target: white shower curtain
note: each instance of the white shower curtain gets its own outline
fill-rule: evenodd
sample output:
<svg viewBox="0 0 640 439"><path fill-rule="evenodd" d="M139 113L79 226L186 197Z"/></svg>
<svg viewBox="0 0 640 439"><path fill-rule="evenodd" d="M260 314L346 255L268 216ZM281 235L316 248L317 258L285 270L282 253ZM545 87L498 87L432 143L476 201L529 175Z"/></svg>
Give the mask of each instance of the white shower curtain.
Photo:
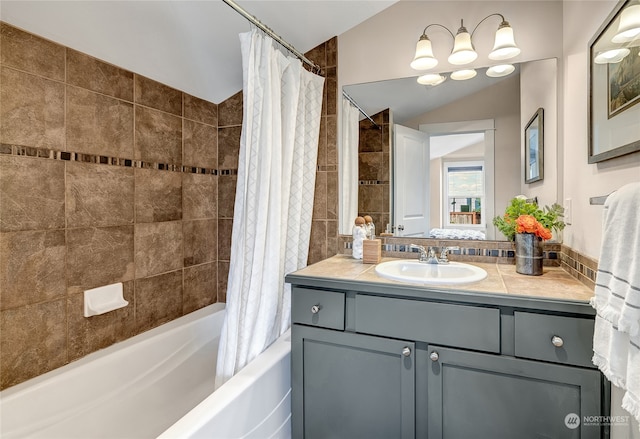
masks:
<svg viewBox="0 0 640 439"><path fill-rule="evenodd" d="M232 244L227 293L226 316L222 331L217 364L216 382L218 386L225 382L268 346L290 326L290 287L283 282L285 274L306 266L308 252L313 205L324 78L306 71L298 59L286 56L278 50L273 40L255 30L240 35L243 63L243 80L244 108L232 237Z"/></svg>
<svg viewBox="0 0 640 439"><path fill-rule="evenodd" d="M340 217L342 233L350 234L356 217L358 213L358 159L359 137L359 110L345 98L342 99L342 114L341 157L340 161L341 165L341 174L342 178L341 183L342 209Z"/></svg>

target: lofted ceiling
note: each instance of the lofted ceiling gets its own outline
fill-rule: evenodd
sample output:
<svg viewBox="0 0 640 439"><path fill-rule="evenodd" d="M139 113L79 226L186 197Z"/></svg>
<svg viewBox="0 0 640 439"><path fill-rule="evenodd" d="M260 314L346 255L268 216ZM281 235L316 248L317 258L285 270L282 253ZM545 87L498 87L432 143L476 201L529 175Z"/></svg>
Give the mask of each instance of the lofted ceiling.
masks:
<svg viewBox="0 0 640 439"><path fill-rule="evenodd" d="M242 89L242 67L238 34L250 30L249 22L220 0L191 0L65 1L1 0L0 5L0 19L12 25L207 100L217 103L221 102ZM393 4L397 0L333 0L329 1L303 0L236 0L238 4L303 53L323 42L348 30Z"/></svg>

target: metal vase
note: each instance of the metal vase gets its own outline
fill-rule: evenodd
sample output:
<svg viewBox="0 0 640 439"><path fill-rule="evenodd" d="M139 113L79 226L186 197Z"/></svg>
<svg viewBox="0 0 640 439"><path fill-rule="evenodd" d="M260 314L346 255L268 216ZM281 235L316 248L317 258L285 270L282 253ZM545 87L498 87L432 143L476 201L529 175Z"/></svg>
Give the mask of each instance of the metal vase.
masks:
<svg viewBox="0 0 640 439"><path fill-rule="evenodd" d="M515 233L516 265L516 272L520 274L529 275L543 275L543 241L534 234L530 233Z"/></svg>

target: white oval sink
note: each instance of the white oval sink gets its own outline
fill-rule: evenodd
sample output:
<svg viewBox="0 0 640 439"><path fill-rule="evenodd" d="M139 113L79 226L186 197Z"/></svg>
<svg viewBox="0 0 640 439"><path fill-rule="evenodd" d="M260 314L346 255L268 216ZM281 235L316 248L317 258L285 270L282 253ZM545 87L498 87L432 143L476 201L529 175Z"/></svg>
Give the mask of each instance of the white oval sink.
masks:
<svg viewBox="0 0 640 439"><path fill-rule="evenodd" d="M393 280L423 285L438 284L455 285L472 283L482 280L487 277L487 272L483 269L479 267L465 263L451 262L447 264L432 264L424 263L414 260L394 260L378 264L375 268L376 274L382 277Z"/></svg>

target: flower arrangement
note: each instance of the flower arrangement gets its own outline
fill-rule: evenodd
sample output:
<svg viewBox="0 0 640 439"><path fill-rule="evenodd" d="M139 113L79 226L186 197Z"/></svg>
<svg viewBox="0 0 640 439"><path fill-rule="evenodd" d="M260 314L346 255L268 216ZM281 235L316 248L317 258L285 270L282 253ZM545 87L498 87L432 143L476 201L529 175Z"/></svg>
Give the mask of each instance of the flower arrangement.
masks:
<svg viewBox="0 0 640 439"><path fill-rule="evenodd" d="M551 239L553 230L559 231L564 229L565 224L562 220L564 213L564 208L555 202L551 207L545 206L542 210L537 204L528 202L526 196L520 195L511 200L505 211L504 216L498 216L493 219L493 223L508 240L514 241L516 233L531 233L543 240Z"/></svg>

